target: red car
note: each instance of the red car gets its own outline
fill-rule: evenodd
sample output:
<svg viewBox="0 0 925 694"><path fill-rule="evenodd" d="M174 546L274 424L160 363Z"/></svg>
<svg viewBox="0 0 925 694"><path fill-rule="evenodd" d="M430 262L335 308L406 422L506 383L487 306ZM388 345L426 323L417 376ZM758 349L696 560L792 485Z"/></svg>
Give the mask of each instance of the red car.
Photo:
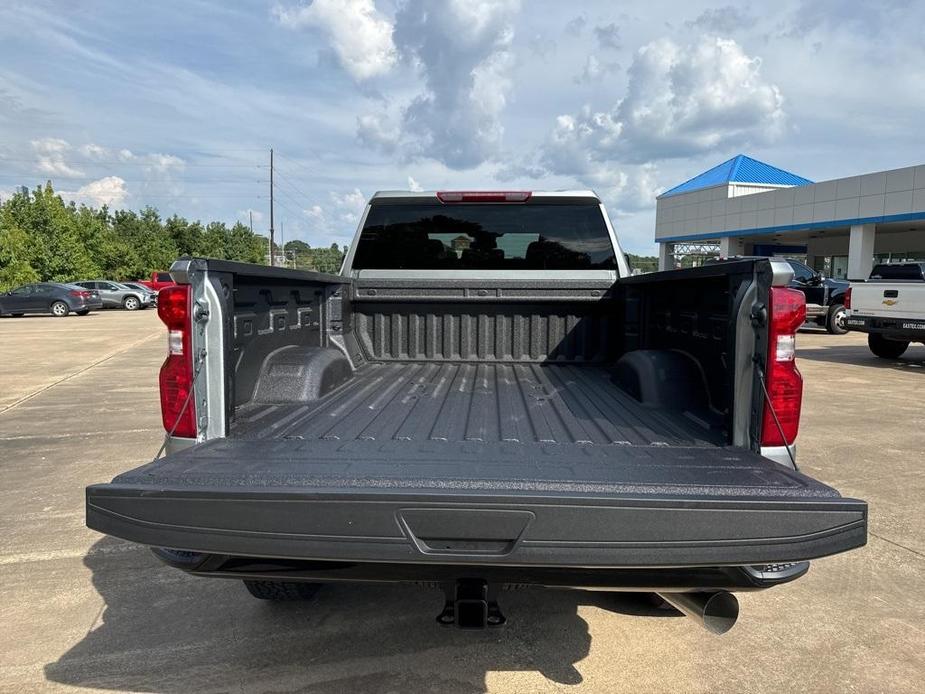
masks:
<svg viewBox="0 0 925 694"><path fill-rule="evenodd" d="M176 284L172 279L169 272L156 271L152 273L150 280L138 280L138 283L148 287L156 292L163 288L173 286Z"/></svg>

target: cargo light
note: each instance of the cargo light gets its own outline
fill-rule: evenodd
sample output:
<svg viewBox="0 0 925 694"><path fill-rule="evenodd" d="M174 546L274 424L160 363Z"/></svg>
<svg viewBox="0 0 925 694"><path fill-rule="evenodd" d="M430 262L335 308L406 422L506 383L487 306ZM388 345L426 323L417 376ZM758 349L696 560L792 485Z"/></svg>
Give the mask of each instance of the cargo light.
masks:
<svg viewBox="0 0 925 694"><path fill-rule="evenodd" d="M794 442L798 433L802 402L803 381L795 361L796 332L804 324L806 317L805 295L799 290L773 286L770 290L770 306L768 324L768 356L765 374L765 380L768 397L763 409L761 444L765 446L788 446Z"/></svg>
<svg viewBox="0 0 925 694"><path fill-rule="evenodd" d="M529 191L440 191L436 193L438 199L444 203L481 203L494 202L523 203L529 200L533 193Z"/></svg>
<svg viewBox="0 0 925 694"><path fill-rule="evenodd" d="M173 435L195 439L197 432L194 398L191 394L194 386L193 359L191 344L191 287L187 285L175 285L161 289L158 295L158 315L168 330L168 354L160 370L159 379L162 420L165 430Z"/></svg>

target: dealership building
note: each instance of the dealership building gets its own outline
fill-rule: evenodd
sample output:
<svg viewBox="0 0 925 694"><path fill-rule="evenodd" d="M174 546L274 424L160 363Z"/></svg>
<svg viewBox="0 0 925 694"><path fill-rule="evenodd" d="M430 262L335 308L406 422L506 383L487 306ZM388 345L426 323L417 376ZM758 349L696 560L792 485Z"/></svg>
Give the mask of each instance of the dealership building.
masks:
<svg viewBox="0 0 925 694"><path fill-rule="evenodd" d="M659 245L659 269L677 267L682 257L749 255L797 257L828 276L851 279L866 279L874 262L897 262L907 260L925 260L925 165L815 182L744 155L739 155L661 194L657 199L655 240Z"/></svg>

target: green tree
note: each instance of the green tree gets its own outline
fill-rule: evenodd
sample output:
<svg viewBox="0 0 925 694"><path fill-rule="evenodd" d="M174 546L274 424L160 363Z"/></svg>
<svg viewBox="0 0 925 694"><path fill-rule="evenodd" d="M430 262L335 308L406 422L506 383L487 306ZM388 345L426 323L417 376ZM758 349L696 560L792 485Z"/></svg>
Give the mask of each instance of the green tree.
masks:
<svg viewBox="0 0 925 694"><path fill-rule="evenodd" d="M8 224L4 221L5 214L0 209L0 291L6 291L22 284L38 281L40 278L38 274L32 267L30 262L31 252L29 235L19 227Z"/></svg>

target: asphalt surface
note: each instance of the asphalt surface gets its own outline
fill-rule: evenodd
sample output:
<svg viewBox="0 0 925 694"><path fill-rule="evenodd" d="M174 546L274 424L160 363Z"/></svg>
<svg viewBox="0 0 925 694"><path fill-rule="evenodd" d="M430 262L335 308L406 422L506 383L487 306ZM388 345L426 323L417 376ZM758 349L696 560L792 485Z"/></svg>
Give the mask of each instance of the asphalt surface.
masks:
<svg viewBox="0 0 925 694"><path fill-rule="evenodd" d="M863 335L800 334L798 355L807 386L798 458L804 471L871 505L870 543L861 550L816 562L805 579L766 592L741 595L741 621L726 637L712 637L688 619L654 609L644 596L527 589L501 595L509 624L501 630L469 632L441 628L433 621L443 602L439 592L411 586L328 586L307 604L273 605L251 599L239 582L192 578L161 565L144 549L84 528L84 487L146 462L162 438L155 377L165 349L165 335L153 311L132 312L97 312L87 317L0 319L0 691L66 690L339 692L624 691L634 692L919 691L925 676L925 403L925 347L915 346L899 361L879 361L868 352Z"/></svg>

